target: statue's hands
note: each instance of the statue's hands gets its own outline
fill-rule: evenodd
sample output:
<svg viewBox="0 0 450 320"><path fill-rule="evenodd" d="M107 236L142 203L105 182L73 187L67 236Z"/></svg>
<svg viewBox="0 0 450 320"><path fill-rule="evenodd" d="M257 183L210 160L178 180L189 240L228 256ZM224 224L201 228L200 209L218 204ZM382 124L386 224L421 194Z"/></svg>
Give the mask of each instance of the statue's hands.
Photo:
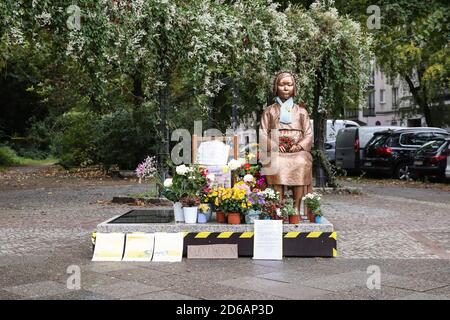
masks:
<svg viewBox="0 0 450 320"><path fill-rule="evenodd" d="M282 153L286 153L286 150L284 146L280 146L279 149L280 152Z"/></svg>
<svg viewBox="0 0 450 320"><path fill-rule="evenodd" d="M297 145L295 145L291 148L291 152L298 152L302 150L302 147Z"/></svg>

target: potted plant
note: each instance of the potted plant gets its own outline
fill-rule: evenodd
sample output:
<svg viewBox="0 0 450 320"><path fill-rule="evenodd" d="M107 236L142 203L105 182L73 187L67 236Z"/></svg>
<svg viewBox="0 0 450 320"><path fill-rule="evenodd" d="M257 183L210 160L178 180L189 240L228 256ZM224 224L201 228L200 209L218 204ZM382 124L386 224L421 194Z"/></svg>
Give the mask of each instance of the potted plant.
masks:
<svg viewBox="0 0 450 320"><path fill-rule="evenodd" d="M169 178L164 181L164 187L161 193L162 196L173 202L174 214L175 222L184 222L184 215L181 202L180 201L181 196L180 192L173 183L173 178Z"/></svg>
<svg viewBox="0 0 450 320"><path fill-rule="evenodd" d="M281 209L283 218L284 217L288 217L288 222L291 224L298 224L300 221L300 217L299 213L294 207L294 202L292 198L286 198L284 202L284 206Z"/></svg>
<svg viewBox="0 0 450 320"><path fill-rule="evenodd" d="M246 214L250 207L251 209L251 204L248 200L247 196L248 188L244 183L238 183L232 188L222 188L219 193L220 200L219 201L219 209L224 212L227 217L228 224L241 224L241 215Z"/></svg>
<svg viewBox="0 0 450 320"><path fill-rule="evenodd" d="M210 205L206 203L201 203L198 208L199 209L198 214L198 223L205 223L209 220L211 213Z"/></svg>
<svg viewBox="0 0 450 320"><path fill-rule="evenodd" d="M262 219L277 219L278 216L277 211L280 207L280 202L279 193L274 190L270 188L266 188L262 193L262 194L264 198L264 203L262 207L262 211L261 216ZM278 213L280 213L279 209Z"/></svg>
<svg viewBox="0 0 450 320"><path fill-rule="evenodd" d="M315 216L321 216L320 205L321 195L317 193L313 192L314 193L309 193L304 196L303 199L305 202L306 207L308 211L308 218L310 222L315 222Z"/></svg>
<svg viewBox="0 0 450 320"><path fill-rule="evenodd" d="M181 201L183 209L185 223L194 224L197 222L197 215L198 207L200 203L200 200L198 196L192 195L188 195L181 198Z"/></svg>
<svg viewBox="0 0 450 320"><path fill-rule="evenodd" d="M258 189L254 188L247 196L249 202L250 202L251 206L247 212L245 214L245 222L248 224L254 224L254 220L256 220L260 218L260 216L263 206L265 202L263 193Z"/></svg>

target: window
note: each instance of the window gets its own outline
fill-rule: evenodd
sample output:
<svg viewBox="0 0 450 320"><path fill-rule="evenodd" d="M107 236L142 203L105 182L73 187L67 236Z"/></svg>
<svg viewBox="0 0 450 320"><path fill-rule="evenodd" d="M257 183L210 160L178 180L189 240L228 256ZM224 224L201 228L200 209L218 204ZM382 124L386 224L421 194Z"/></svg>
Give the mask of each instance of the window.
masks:
<svg viewBox="0 0 450 320"><path fill-rule="evenodd" d="M398 94L399 90L396 86L395 88L392 88L392 102L393 106L398 106Z"/></svg>
<svg viewBox="0 0 450 320"><path fill-rule="evenodd" d="M380 89L380 103L385 103L385 89Z"/></svg>
<svg viewBox="0 0 450 320"><path fill-rule="evenodd" d="M432 140L433 136L431 132L419 132L417 133L413 132L411 133L405 133L400 136L400 141L401 145L409 145L420 146L431 140Z"/></svg>

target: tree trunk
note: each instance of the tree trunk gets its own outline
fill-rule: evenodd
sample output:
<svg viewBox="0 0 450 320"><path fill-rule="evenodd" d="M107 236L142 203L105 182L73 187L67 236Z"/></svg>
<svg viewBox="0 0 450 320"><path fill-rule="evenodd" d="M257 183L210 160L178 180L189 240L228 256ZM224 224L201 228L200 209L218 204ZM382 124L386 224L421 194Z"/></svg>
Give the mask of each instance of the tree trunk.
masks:
<svg viewBox="0 0 450 320"><path fill-rule="evenodd" d="M143 94L142 83L141 78L139 73L135 73L133 76L133 93L135 106L138 107L141 105L144 99Z"/></svg>
<svg viewBox="0 0 450 320"><path fill-rule="evenodd" d="M326 119L323 113L319 112L320 103L321 85L322 76L319 70L316 73L316 80L314 88L313 114L314 128L314 148L316 152L320 152L324 153L325 132L326 124ZM315 161L314 165L315 171L315 179L316 187L325 187L327 182L327 178L325 174L325 171L319 159L319 157L315 157Z"/></svg>
<svg viewBox="0 0 450 320"><path fill-rule="evenodd" d="M421 77L419 73L419 87L415 87L413 82L411 78L407 75L406 74L405 79L408 84L410 91L413 95L414 101L420 108L424 115L427 126L431 127L434 126L433 120L431 115L431 111L429 106L425 92L421 89L420 82Z"/></svg>

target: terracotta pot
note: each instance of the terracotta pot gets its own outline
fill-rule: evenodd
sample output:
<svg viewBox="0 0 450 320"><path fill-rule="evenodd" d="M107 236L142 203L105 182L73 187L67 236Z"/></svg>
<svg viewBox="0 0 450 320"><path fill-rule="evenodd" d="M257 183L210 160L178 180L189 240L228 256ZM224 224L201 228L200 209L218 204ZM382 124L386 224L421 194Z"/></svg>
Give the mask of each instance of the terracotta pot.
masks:
<svg viewBox="0 0 450 320"><path fill-rule="evenodd" d="M314 223L315 223L315 215L313 214L311 209L307 207L306 206L306 211L309 222Z"/></svg>
<svg viewBox="0 0 450 320"><path fill-rule="evenodd" d="M290 215L289 218L289 223L292 224L299 224L300 220L300 215Z"/></svg>
<svg viewBox="0 0 450 320"><path fill-rule="evenodd" d="M216 219L218 223L224 223L226 222L225 218L225 214L224 213L220 211L216 211Z"/></svg>
<svg viewBox="0 0 450 320"><path fill-rule="evenodd" d="M241 222L241 220L240 213L228 213L227 218L228 220L228 224L240 224Z"/></svg>

